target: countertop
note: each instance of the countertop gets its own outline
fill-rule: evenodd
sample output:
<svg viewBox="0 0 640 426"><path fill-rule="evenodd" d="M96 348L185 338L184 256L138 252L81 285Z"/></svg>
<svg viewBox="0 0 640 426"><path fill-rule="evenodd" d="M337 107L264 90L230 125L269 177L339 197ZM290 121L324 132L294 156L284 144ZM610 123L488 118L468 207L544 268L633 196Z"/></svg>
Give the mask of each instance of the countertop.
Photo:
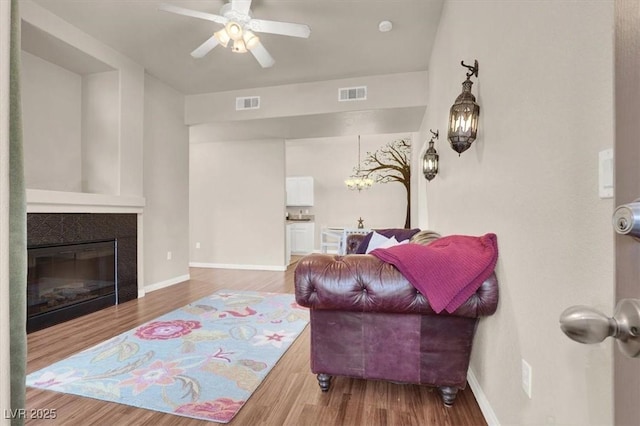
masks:
<svg viewBox="0 0 640 426"><path fill-rule="evenodd" d="M310 223L314 222L314 216L312 215L302 215L299 219L299 215L290 215L289 219L285 219L285 220L287 224L294 223Z"/></svg>

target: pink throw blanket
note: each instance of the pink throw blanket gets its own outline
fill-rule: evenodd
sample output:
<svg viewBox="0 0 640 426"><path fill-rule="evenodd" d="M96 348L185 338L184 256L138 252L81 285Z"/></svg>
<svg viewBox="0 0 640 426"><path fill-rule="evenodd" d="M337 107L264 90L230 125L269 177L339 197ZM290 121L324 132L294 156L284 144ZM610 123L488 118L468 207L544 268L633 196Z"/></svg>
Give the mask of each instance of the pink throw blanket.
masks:
<svg viewBox="0 0 640 426"><path fill-rule="evenodd" d="M468 299L493 272L498 258L497 236L492 232L480 237L457 235L446 236L427 245L415 244L407 244L395 246L385 249L376 249L370 253L383 261L394 265L414 287L425 296L436 313L440 313L444 309L451 314Z"/></svg>

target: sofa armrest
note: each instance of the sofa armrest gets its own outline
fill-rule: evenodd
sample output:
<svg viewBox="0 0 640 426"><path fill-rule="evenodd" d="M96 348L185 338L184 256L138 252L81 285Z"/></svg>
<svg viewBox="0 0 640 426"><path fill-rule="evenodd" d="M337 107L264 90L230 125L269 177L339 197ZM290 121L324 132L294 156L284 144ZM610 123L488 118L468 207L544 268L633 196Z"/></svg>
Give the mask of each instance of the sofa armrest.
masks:
<svg viewBox="0 0 640 426"><path fill-rule="evenodd" d="M296 300L298 304L312 309L368 312L436 314L424 296L404 278L404 277L393 265L386 263L371 255L358 255L340 256L325 254L310 254L301 259L297 264L294 274ZM451 315L475 318L492 314L497 310L498 296L498 284L496 276L492 274L466 302L451 314L442 311L439 315Z"/></svg>

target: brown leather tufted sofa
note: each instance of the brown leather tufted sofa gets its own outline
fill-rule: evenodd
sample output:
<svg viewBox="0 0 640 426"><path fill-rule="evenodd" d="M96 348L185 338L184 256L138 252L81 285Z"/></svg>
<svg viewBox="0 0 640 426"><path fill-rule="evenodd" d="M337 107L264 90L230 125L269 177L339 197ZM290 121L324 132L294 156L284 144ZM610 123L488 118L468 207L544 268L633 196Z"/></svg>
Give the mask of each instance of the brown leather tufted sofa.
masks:
<svg viewBox="0 0 640 426"><path fill-rule="evenodd" d="M438 387L446 406L452 405L460 388L464 390L475 331L480 317L494 314L498 301L498 285L495 273L481 285L477 292L453 313L435 313L424 296L420 293L391 265L383 262L371 255L350 255L310 254L299 260L295 270L295 293L298 304L310 308L311 340L311 371L316 374L322 391L329 391L332 375L426 385ZM352 243L348 250L353 251L357 244Z"/></svg>

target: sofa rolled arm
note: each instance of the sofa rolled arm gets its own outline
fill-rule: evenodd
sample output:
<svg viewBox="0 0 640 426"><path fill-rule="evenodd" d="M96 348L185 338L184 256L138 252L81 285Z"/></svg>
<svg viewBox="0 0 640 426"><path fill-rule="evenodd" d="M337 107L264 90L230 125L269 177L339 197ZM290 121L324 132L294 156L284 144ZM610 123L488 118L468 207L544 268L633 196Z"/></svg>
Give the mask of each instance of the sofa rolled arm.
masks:
<svg viewBox="0 0 640 426"><path fill-rule="evenodd" d="M435 314L428 301L393 265L386 263L371 255L351 255L343 256L327 254L310 254L301 259L297 264L294 275L296 301L300 305L314 309L327 310L341 310L361 312L412 313L423 314ZM444 311L437 315L451 315L476 318L493 314L497 310L498 298L498 281L493 273L467 301L451 314Z"/></svg>

